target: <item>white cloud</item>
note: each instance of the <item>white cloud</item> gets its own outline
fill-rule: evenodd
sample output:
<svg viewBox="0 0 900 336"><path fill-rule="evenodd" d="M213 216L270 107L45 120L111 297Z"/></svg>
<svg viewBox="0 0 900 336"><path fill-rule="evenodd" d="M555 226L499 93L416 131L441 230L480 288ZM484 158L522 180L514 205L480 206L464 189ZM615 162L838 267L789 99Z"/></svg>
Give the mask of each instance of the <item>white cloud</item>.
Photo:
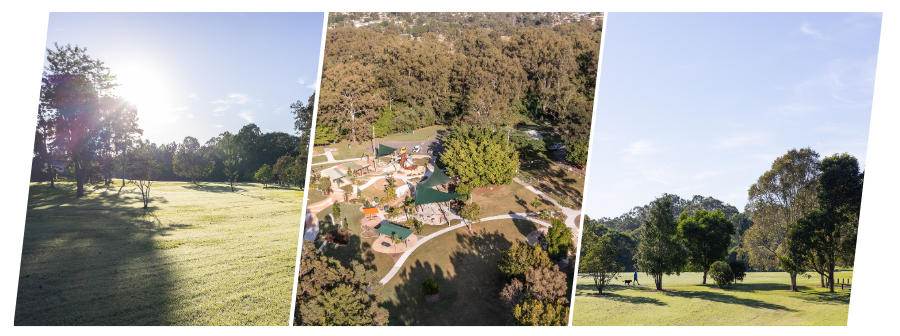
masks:
<svg viewBox="0 0 900 336"><path fill-rule="evenodd" d="M213 127L218 128L222 128L225 126L221 125L216 125Z"/></svg>
<svg viewBox="0 0 900 336"><path fill-rule="evenodd" d="M298 78L296 82L299 84L305 84L305 80L302 76L301 78Z"/></svg>
<svg viewBox="0 0 900 336"><path fill-rule="evenodd" d="M311 84L305 87L313 90L317 90L318 88L318 84L316 83L312 83L314 84Z"/></svg>
<svg viewBox="0 0 900 336"><path fill-rule="evenodd" d="M238 115L249 123L252 123L254 120L254 116L252 112L253 111L245 111L238 114Z"/></svg>
<svg viewBox="0 0 900 336"><path fill-rule="evenodd" d="M655 148L650 140L641 140L630 144L628 148L623 150L628 154L633 156L642 155L651 153L655 151Z"/></svg>
<svg viewBox="0 0 900 336"><path fill-rule="evenodd" d="M809 24L808 22L804 22L800 28L801 32L807 35L814 37L818 39L825 40L829 39L829 37L814 29L810 28Z"/></svg>
<svg viewBox="0 0 900 336"><path fill-rule="evenodd" d="M227 99L218 99L210 103L214 104L245 104L252 101L247 94L234 93L227 95Z"/></svg>
<svg viewBox="0 0 900 336"><path fill-rule="evenodd" d="M225 114L224 111L229 109L231 107L229 106L220 106L222 107L218 107L213 110L214 112L214 116L222 116Z"/></svg>
<svg viewBox="0 0 900 336"><path fill-rule="evenodd" d="M194 93L190 93L188 96L188 98L190 98L197 99L197 95Z"/></svg>

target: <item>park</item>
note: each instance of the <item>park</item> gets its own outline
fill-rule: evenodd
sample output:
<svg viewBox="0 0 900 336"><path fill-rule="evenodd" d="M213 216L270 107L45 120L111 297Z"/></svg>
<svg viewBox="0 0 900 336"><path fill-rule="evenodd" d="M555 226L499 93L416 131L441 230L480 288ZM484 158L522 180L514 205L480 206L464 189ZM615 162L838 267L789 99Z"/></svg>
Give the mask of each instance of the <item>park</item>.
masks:
<svg viewBox="0 0 900 336"><path fill-rule="evenodd" d="M15 325L284 325L289 319L299 230L302 226L302 209L314 95L283 107L291 109L281 117L292 121L295 134L273 131L265 132L255 123L247 123L236 132L221 129L205 143L188 135L181 142L153 143L145 134L169 128L142 122L150 114L118 92L115 71L90 56L84 47L57 44L48 49L35 137L15 313Z"/></svg>

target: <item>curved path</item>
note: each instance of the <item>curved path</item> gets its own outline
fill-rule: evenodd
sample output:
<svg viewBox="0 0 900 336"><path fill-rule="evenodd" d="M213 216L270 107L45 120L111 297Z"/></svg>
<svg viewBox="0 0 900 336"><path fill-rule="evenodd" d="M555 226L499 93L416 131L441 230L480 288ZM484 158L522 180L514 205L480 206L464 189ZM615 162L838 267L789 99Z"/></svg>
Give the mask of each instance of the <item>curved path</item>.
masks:
<svg viewBox="0 0 900 336"><path fill-rule="evenodd" d="M385 284L393 278L403 267L403 265L410 255L421 245L431 239L442 234L458 229L467 225L466 223L462 222L462 223L451 226L438 231L419 240L417 244L405 252L403 254L395 263L391 269L379 283ZM519 219L532 221L542 226L550 226L550 224L533 218L527 217L527 213L513 213L515 214L510 214L488 217L481 219L482 222L487 221L503 219Z"/></svg>

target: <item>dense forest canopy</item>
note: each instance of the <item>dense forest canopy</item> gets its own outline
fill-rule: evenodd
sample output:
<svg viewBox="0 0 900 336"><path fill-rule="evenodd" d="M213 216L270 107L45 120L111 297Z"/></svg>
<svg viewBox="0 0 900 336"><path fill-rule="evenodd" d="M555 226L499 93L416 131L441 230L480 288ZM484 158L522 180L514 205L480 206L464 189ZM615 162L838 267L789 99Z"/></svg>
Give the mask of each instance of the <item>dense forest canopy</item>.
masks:
<svg viewBox="0 0 900 336"><path fill-rule="evenodd" d="M545 15L535 21L538 16L507 13L422 13L352 14L332 13L329 20L333 27L327 33L315 144L325 144L343 140L362 141L392 133L405 132L437 124L469 123L494 128L525 122L540 122L558 126L562 137L568 143L589 139L589 134L601 33L599 21L563 22ZM382 23L357 28L339 22L376 18ZM395 22L413 22L422 22L412 28Z"/></svg>

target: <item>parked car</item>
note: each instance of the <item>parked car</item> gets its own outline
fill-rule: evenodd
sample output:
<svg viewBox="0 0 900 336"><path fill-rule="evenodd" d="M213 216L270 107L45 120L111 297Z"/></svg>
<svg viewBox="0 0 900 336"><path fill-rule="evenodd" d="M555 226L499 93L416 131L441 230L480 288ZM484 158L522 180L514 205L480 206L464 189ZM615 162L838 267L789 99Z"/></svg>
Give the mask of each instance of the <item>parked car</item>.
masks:
<svg viewBox="0 0 900 336"><path fill-rule="evenodd" d="M407 150L406 147L402 147L400 150L400 154L406 153Z"/></svg>
<svg viewBox="0 0 900 336"><path fill-rule="evenodd" d="M419 153L420 151L420 146L415 146L413 150L414 155L415 153Z"/></svg>

